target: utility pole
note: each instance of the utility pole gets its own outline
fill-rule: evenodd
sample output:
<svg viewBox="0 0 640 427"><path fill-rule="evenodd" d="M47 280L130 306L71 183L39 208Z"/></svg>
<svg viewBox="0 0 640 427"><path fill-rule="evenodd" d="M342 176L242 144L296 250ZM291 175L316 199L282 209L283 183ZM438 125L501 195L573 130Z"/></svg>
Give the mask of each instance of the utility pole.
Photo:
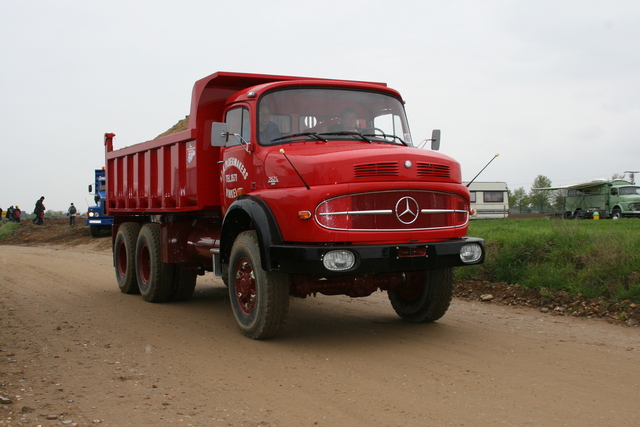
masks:
<svg viewBox="0 0 640 427"><path fill-rule="evenodd" d="M623 172L626 174L628 173L630 174L631 184L634 185L635 185L635 173L640 173L639 171L627 171Z"/></svg>

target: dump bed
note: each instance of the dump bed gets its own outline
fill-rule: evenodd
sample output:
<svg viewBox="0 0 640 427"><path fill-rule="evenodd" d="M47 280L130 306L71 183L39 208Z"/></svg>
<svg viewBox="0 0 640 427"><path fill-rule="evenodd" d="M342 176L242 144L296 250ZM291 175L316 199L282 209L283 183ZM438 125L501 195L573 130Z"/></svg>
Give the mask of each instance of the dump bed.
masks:
<svg viewBox="0 0 640 427"><path fill-rule="evenodd" d="M218 72L196 82L193 89L189 126L187 130L113 151L113 134L105 134L107 185L107 214L112 215L145 214L158 214L187 211L207 211L220 209L220 148L210 146L211 123L223 121L223 112L227 99L240 90L269 82L302 79L297 77Z"/></svg>

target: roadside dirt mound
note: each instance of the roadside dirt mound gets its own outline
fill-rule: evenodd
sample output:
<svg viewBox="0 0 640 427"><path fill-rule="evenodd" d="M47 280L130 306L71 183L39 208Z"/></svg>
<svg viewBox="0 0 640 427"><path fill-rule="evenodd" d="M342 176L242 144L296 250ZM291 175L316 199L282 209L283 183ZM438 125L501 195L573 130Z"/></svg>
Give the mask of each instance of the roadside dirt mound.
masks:
<svg viewBox="0 0 640 427"><path fill-rule="evenodd" d="M539 290L532 290L506 283L494 283L483 281L473 281L464 280L456 282L455 296L462 299L513 306L532 307L550 315L595 318L603 319L611 323L640 327L640 304L629 301L615 301L598 298L589 299L582 296L549 289ZM43 226L34 225L28 220L22 222L20 227L11 235L0 240L0 245L37 246L48 245L76 246L83 245L92 245L97 250L111 250L111 238L107 237L95 238L91 237L89 228L79 217L77 226L70 227L67 219L46 219Z"/></svg>
<svg viewBox="0 0 640 427"><path fill-rule="evenodd" d="M551 289L533 290L506 283L494 283L483 281L476 281L462 280L456 282L455 293L456 297L468 300L502 304L502 305L530 307L538 309L542 312L560 316L567 316L603 319L611 323L639 327L640 323L640 304L628 300L622 301L614 301L601 298L587 298L581 295L575 295Z"/></svg>
<svg viewBox="0 0 640 427"><path fill-rule="evenodd" d="M74 246L88 244L95 244L100 250L111 246L111 239L107 237L95 238L91 237L89 226L85 224L85 220L81 218L76 218L77 226L70 226L68 218L55 219L45 218L43 225L35 225L29 220L24 220L20 223L20 227L12 234L4 237L0 241L0 245L38 246L47 245L53 245Z"/></svg>

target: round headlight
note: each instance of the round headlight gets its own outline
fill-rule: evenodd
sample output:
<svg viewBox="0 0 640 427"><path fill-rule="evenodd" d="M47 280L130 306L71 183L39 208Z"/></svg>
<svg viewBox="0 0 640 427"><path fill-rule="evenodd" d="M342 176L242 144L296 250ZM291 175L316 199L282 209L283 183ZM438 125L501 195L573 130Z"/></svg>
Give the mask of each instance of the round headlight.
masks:
<svg viewBox="0 0 640 427"><path fill-rule="evenodd" d="M352 252L345 250L335 250L326 253L323 258L323 264L328 270L333 271L345 271L350 269L354 266L355 262L355 256Z"/></svg>
<svg viewBox="0 0 640 427"><path fill-rule="evenodd" d="M470 243L462 246L460 252L460 256L461 260L465 263L474 263L481 259L482 254L482 250L481 246L475 243Z"/></svg>

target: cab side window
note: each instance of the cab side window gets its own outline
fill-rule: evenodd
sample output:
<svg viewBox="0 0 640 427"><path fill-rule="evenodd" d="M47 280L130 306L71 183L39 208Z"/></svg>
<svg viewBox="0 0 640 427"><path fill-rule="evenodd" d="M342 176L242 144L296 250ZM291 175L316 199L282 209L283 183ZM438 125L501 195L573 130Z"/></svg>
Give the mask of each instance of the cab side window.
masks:
<svg viewBox="0 0 640 427"><path fill-rule="evenodd" d="M229 110L226 114L225 119L227 126L227 132L235 135L230 136L227 142L227 146L240 145L240 137L248 142L250 141L251 127L249 116L249 110L244 107L240 107Z"/></svg>

